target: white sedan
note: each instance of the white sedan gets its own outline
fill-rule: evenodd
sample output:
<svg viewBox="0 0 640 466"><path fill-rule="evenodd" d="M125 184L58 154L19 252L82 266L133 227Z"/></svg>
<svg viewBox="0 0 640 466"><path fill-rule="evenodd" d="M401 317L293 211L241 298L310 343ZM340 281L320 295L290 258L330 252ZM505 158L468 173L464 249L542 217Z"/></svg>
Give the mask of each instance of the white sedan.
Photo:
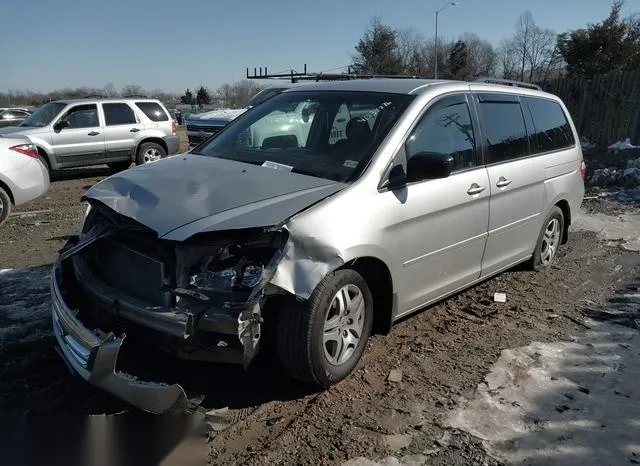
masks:
<svg viewBox="0 0 640 466"><path fill-rule="evenodd" d="M0 225L6 221L13 205L20 205L36 198L47 192L50 182L46 161L40 156L36 147L27 137L10 135L4 136L0 135Z"/></svg>

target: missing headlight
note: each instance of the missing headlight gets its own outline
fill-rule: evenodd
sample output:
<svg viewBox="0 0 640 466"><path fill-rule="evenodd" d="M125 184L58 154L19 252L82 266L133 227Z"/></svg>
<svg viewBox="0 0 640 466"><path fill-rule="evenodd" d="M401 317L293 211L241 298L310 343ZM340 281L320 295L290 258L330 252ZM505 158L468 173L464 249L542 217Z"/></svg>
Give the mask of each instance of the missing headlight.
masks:
<svg viewBox="0 0 640 466"><path fill-rule="evenodd" d="M216 295L222 298L222 294L232 293L236 298L227 297L222 299L246 299L252 291L258 290L261 284L268 280L273 272L273 259L277 260L285 242L285 235L278 231L254 233L246 232L235 232L235 238L221 238L206 240L201 240L194 244L182 246L180 254L185 287L212 296Z"/></svg>
<svg viewBox="0 0 640 466"><path fill-rule="evenodd" d="M227 291L233 289L252 288L258 285L262 277L264 266L252 265L243 265L239 267L227 268L217 271L214 264L207 263L199 272L191 276L189 284L201 291ZM209 268L212 264L214 268Z"/></svg>

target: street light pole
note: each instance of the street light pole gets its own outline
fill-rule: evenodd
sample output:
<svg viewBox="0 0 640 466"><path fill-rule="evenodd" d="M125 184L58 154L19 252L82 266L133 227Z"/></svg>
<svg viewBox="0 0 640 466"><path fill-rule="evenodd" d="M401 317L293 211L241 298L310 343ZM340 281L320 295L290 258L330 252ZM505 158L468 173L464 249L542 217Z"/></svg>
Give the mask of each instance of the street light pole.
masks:
<svg viewBox="0 0 640 466"><path fill-rule="evenodd" d="M435 64L434 68L435 70L434 75L434 79L438 79L438 19L439 13L443 10L448 6L455 6L458 2L448 2L443 5L440 9L435 11Z"/></svg>

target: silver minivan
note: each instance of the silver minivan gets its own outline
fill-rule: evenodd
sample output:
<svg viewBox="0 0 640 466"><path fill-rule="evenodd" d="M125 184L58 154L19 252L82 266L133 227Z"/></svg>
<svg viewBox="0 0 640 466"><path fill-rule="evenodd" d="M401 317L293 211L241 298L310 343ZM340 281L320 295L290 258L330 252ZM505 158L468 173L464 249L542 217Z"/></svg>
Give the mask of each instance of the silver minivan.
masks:
<svg viewBox="0 0 640 466"><path fill-rule="evenodd" d="M90 204L81 234L69 240L54 266L52 277L53 324L61 355L75 374L143 409L159 413L189 406L189 399L178 383L158 383L161 373L146 382L132 376L123 353L137 353L124 339L160 348L180 358L248 365L263 345L273 345L285 370L298 380L325 388L348 376L357 365L371 332L387 333L395 321L525 261L537 271L549 267L567 236L583 198L585 167L576 129L561 99L539 90L497 84L405 79L374 79L316 83L288 90L247 111L193 152L109 177L91 188L84 197Z"/></svg>
<svg viewBox="0 0 640 466"><path fill-rule="evenodd" d="M176 124L162 103L155 99L128 98L100 99L82 99L53 101L42 105L18 125L0 129L0 134L14 134L27 136L37 146L40 157L49 170L54 170L82 166L107 164L114 170L126 169L133 161L138 165L157 160L176 153L179 149L180 142L176 132Z"/></svg>

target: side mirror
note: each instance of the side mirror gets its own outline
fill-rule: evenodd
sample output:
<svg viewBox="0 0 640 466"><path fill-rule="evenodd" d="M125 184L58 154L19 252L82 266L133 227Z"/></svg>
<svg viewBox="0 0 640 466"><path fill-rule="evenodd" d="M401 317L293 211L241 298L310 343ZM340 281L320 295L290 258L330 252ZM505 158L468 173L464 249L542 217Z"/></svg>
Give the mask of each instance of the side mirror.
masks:
<svg viewBox="0 0 640 466"><path fill-rule="evenodd" d="M57 122L54 127L54 130L59 131L70 126L69 121L64 119Z"/></svg>
<svg viewBox="0 0 640 466"><path fill-rule="evenodd" d="M407 162L407 177L408 181L417 181L433 179L445 178L450 175L454 165L454 160L452 156L448 154L425 152L420 152L411 156Z"/></svg>

